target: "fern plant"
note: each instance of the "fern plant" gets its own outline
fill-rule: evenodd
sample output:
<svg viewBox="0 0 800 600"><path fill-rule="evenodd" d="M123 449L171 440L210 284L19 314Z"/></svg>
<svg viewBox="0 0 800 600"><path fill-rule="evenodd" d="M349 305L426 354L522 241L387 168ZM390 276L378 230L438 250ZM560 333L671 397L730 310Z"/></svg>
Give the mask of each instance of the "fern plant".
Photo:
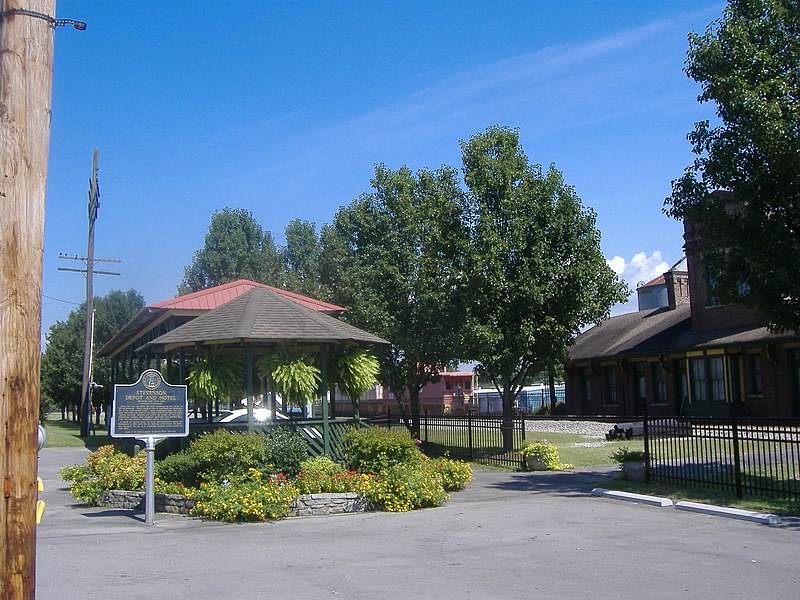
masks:
<svg viewBox="0 0 800 600"><path fill-rule="evenodd" d="M319 396L321 380L321 373L318 367L314 365L312 359L306 354L290 355L285 348L281 348L258 359L257 368L260 376L269 378L274 382L277 393L285 400L294 405L300 406L309 399Z"/></svg>

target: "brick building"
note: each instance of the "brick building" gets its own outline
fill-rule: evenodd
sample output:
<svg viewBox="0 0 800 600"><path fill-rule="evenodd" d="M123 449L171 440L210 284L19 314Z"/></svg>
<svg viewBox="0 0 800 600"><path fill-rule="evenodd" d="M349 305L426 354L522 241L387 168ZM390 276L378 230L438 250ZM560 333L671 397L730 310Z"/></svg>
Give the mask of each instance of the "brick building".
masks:
<svg viewBox="0 0 800 600"><path fill-rule="evenodd" d="M653 415L728 415L733 410L742 415L767 416L800 416L800 337L792 333L776 334L767 329L757 311L740 305L721 305L714 296L714 282L702 260L703 235L701 229L687 222L684 228L686 272L674 269L637 289L639 311L613 317L581 334L570 349L566 373L566 401L568 414L603 414L625 416L641 415L645 408Z"/></svg>

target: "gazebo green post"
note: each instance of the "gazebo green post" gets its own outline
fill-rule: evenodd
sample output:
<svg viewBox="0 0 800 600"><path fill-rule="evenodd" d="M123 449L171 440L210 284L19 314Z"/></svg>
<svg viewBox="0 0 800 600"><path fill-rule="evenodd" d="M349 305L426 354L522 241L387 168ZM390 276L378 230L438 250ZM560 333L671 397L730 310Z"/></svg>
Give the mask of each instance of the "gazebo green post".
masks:
<svg viewBox="0 0 800 600"><path fill-rule="evenodd" d="M330 456L330 429L329 414L328 395L329 393L327 383L328 378L327 367L327 348L323 345L321 349L320 357L321 375L322 408L323 430L323 451L326 456Z"/></svg>
<svg viewBox="0 0 800 600"><path fill-rule="evenodd" d="M252 350L250 346L247 346L245 352L245 356L247 403L247 414L248 430L249 434L254 432L253 415L253 405L254 401L253 392L253 361Z"/></svg>

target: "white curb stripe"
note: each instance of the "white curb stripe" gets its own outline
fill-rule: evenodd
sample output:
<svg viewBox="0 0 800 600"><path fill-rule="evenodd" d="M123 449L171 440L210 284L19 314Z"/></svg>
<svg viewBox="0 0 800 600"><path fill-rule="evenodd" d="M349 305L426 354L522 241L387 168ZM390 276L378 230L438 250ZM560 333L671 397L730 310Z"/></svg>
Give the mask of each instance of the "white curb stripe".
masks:
<svg viewBox="0 0 800 600"><path fill-rule="evenodd" d="M666 498L620 491L612 491L599 488L594 488L591 495L608 498L635 502L663 507L672 507L674 502L670 499Z"/></svg>
<svg viewBox="0 0 800 600"><path fill-rule="evenodd" d="M754 512L740 509L710 505L685 501L680 501L675 504L675 509L725 517L771 525L779 524L781 520L779 516L772 514Z"/></svg>

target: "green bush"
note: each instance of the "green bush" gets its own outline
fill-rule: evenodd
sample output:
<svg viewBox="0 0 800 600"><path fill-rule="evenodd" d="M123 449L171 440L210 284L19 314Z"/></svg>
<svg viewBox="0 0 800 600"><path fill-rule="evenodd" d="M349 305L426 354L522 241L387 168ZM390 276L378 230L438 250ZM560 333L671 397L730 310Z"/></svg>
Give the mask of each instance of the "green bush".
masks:
<svg viewBox="0 0 800 600"><path fill-rule="evenodd" d="M308 457L308 448L304 439L297 433L287 427L275 427L262 438L266 461L273 466L274 472L281 473L290 478L294 477L301 471L301 465Z"/></svg>
<svg viewBox="0 0 800 600"><path fill-rule="evenodd" d="M231 475L246 473L250 468L263 469L268 466L269 461L262 435L253 433L243 434L229 432L225 430L219 430L199 437L190 445L188 451L198 463L198 473L200 481L208 481L221 480Z"/></svg>
<svg viewBox="0 0 800 600"><path fill-rule="evenodd" d="M141 453L136 456L131 457L119 451L112 445L107 445L99 448L88 456L86 464L62 467L60 471L63 480L70 482L69 490L76 499L91 504L96 504L103 491L114 490L142 491L144 487L145 473L145 454Z"/></svg>
<svg viewBox="0 0 800 600"><path fill-rule="evenodd" d="M406 464L397 464L382 471L377 475L365 482L363 493L371 503L380 509L391 512L402 512L422 508L439 506L446 502L448 497L444 489L442 476L434 469Z"/></svg>
<svg viewBox="0 0 800 600"><path fill-rule="evenodd" d="M200 473L202 469L202 464L196 456L187 450L167 456L156 463L155 476L165 483L178 483L188 487L198 486L201 481Z"/></svg>
<svg viewBox="0 0 800 600"><path fill-rule="evenodd" d="M568 464L562 464L559 459L558 448L553 444L545 440L532 440L521 449L520 453L524 460L529 456L540 457L543 461L545 470L559 470L572 469L574 465Z"/></svg>
<svg viewBox="0 0 800 600"><path fill-rule="evenodd" d="M417 465L421 463L424 456L418 449L415 441L406 434L375 427L360 429L352 429L345 433L342 439L346 466L350 469L370 473L378 473L388 468L398 465Z"/></svg>
<svg viewBox="0 0 800 600"><path fill-rule="evenodd" d="M343 493L347 492L362 493L367 479L366 475L346 470L343 466L324 456L320 456L307 460L302 463L300 472L294 480L301 494L330 493Z"/></svg>
<svg viewBox="0 0 800 600"><path fill-rule="evenodd" d="M196 516L204 516L214 520L231 522L250 521L260 521L285 517L289 514L291 503L298 497L298 490L291 482L281 475L268 475L256 469L249 469L246 473L232 476L225 480L204 482L190 497L196 501L191 513Z"/></svg>
<svg viewBox="0 0 800 600"><path fill-rule="evenodd" d="M431 462L429 467L441 476L443 483L444 491L458 491L464 489L467 483L472 480L472 470L470 465L464 461L445 458L441 458Z"/></svg>

